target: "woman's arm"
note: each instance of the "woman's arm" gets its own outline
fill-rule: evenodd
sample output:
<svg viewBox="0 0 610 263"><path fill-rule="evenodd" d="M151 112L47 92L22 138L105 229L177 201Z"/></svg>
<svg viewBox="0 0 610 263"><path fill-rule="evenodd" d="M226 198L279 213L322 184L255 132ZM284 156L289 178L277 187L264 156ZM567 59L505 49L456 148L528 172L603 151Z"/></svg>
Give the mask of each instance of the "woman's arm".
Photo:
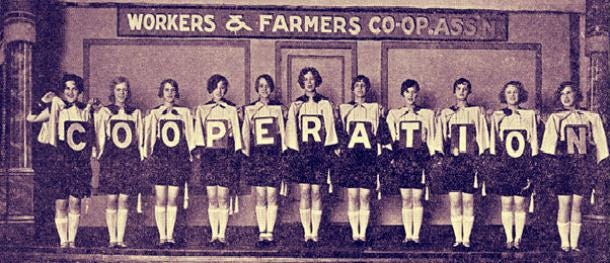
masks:
<svg viewBox="0 0 610 263"><path fill-rule="evenodd" d="M50 115L49 114L49 109L47 108L43 110L43 111L36 115L32 113L29 114L26 118L27 121L30 122L34 123L43 122L49 120Z"/></svg>

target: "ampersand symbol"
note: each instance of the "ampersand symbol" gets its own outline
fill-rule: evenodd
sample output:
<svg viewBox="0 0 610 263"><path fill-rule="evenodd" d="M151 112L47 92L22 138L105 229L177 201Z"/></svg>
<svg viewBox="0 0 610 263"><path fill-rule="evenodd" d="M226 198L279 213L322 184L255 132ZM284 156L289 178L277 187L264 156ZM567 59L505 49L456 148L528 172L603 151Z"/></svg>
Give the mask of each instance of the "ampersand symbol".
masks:
<svg viewBox="0 0 610 263"><path fill-rule="evenodd" d="M248 31L252 31L252 28L247 25L243 20L242 22L243 16L244 15L229 15L229 19L225 25L226 29L230 31L231 32L236 33L241 30L243 29Z"/></svg>

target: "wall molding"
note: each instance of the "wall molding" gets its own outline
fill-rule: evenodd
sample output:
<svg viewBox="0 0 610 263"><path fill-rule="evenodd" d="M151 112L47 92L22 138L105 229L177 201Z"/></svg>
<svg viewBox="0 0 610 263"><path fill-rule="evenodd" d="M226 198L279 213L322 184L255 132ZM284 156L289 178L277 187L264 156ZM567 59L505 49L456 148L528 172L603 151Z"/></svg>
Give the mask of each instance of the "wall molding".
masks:
<svg viewBox="0 0 610 263"><path fill-rule="evenodd" d="M494 42L409 42L387 41L383 41L381 47L381 102L383 106L388 106L388 54L391 49L451 49L474 50L515 50L534 51L536 60L535 65L536 70L535 75L535 108L539 110L542 108L542 45L539 43L516 43Z"/></svg>
<svg viewBox="0 0 610 263"><path fill-rule="evenodd" d="M250 102L251 63L250 40L228 40L206 39L191 40L181 39L83 39L83 76L86 87L89 87L90 65L90 49L94 46L202 46L225 47L238 47L243 48L245 53L244 56L244 96L245 102ZM84 95L86 99L88 96L88 90L86 90Z"/></svg>

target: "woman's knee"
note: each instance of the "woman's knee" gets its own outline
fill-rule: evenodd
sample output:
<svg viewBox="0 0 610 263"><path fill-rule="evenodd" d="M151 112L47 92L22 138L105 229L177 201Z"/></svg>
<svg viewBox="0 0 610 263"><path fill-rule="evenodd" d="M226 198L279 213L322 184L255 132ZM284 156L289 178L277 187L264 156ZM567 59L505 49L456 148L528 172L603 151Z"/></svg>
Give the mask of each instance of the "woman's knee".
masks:
<svg viewBox="0 0 610 263"><path fill-rule="evenodd" d="M69 212L75 214L79 214L80 212L80 199L75 197L70 196L69 201Z"/></svg>
<svg viewBox="0 0 610 263"><path fill-rule="evenodd" d="M502 211L512 211L512 197L501 196L501 205Z"/></svg>
<svg viewBox="0 0 610 263"><path fill-rule="evenodd" d="M259 206L266 206L266 201L267 197L265 189L262 187L256 187L256 205Z"/></svg>
<svg viewBox="0 0 610 263"><path fill-rule="evenodd" d="M321 201L321 193L319 189L312 188L311 193L311 198L312 202L317 202Z"/></svg>
<svg viewBox="0 0 610 263"><path fill-rule="evenodd" d="M521 197L515 197L514 200L514 208L515 212L524 212L525 210L525 198Z"/></svg>
<svg viewBox="0 0 610 263"><path fill-rule="evenodd" d="M277 206L277 190L274 189L276 188L268 188L267 191L267 205L270 206Z"/></svg>
<svg viewBox="0 0 610 263"><path fill-rule="evenodd" d="M118 207L118 196L116 195L108 195L107 197L106 204L106 208L112 210L116 210Z"/></svg>

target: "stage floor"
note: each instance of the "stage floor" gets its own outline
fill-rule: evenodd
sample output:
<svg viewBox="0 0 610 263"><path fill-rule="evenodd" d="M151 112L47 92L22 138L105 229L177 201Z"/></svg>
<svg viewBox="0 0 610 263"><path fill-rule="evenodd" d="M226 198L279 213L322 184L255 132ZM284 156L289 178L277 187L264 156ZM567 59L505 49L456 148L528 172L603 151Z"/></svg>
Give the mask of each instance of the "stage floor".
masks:
<svg viewBox="0 0 610 263"><path fill-rule="evenodd" d="M469 251L456 251L450 248L453 238L450 226L428 226L422 229L422 244L417 247L404 247L401 243L403 232L402 227L396 226L371 228L369 232L369 245L360 248L351 246L349 226L337 225L328 226L321 230L321 241L318 247L314 249L304 247L302 243L302 231L299 225L292 224L279 227L276 231L276 246L266 248L256 248L257 233L254 227L230 227L227 232L228 244L224 249L218 249L208 245L209 232L207 228L178 226L176 230L177 246L172 249L157 249L156 229L151 227L128 227L126 239L129 249L106 249L107 233L105 228L83 228L79 230L76 249L61 249L57 247L54 232L38 231L34 240L16 245L6 241L2 244L0 258L4 262L254 262L609 262L610 258L608 224L597 224L583 230L580 243L583 249L580 253L561 253L555 228L544 226L527 226L521 250L517 252L503 250L504 236L502 226L483 226L476 229L472 236L473 248Z"/></svg>

